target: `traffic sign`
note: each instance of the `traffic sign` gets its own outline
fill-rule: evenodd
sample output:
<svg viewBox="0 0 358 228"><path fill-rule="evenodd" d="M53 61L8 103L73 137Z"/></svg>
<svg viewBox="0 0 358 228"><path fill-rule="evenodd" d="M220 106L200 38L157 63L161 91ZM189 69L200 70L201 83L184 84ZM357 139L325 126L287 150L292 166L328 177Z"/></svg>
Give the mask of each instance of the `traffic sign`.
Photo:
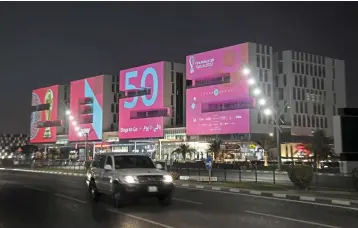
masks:
<svg viewBox="0 0 358 228"><path fill-rule="evenodd" d="M209 157L207 157L205 164L205 166L207 170L211 170L212 168L212 159L209 155Z"/></svg>

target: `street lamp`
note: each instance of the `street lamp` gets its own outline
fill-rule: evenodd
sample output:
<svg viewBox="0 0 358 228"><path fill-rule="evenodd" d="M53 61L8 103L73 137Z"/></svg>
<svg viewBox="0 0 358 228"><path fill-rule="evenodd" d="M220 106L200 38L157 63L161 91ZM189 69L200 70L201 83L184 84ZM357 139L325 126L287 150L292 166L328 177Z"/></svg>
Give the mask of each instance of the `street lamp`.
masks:
<svg viewBox="0 0 358 228"><path fill-rule="evenodd" d="M280 123L281 117L284 113L286 108L290 108L290 107L287 102L280 113L275 110L273 105L269 105L273 109L267 108L266 107L263 111L264 114L268 116L272 116L275 124L276 134L276 140L278 156L277 155L278 163L278 169L282 168L281 167L280 136L281 132L282 134L282 130L280 127ZM247 67L245 67L242 71L243 74L248 77L247 82L249 86L253 87L253 88L252 92L254 96L258 97L258 104L262 106L265 106L269 101L261 91L259 87L255 83L254 77L250 77L251 73L251 70ZM272 136L275 134L271 133L268 135Z"/></svg>
<svg viewBox="0 0 358 228"><path fill-rule="evenodd" d="M88 137L90 132L90 128L81 128L79 132L79 136L82 137L84 136L85 138L85 162L87 161L88 149L87 151L88 143Z"/></svg>

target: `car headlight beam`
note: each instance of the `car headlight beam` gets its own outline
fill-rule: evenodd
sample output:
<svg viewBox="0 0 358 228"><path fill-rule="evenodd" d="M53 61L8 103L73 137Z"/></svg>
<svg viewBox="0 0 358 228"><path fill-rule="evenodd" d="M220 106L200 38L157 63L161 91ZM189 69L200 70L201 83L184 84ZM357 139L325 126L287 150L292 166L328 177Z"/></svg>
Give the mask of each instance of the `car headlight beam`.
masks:
<svg viewBox="0 0 358 228"><path fill-rule="evenodd" d="M131 184L139 182L138 181L136 177L132 176L125 176L124 179L125 182Z"/></svg>
<svg viewBox="0 0 358 228"><path fill-rule="evenodd" d="M173 179L171 175L164 175L163 178L163 182L166 183L172 183L173 181Z"/></svg>

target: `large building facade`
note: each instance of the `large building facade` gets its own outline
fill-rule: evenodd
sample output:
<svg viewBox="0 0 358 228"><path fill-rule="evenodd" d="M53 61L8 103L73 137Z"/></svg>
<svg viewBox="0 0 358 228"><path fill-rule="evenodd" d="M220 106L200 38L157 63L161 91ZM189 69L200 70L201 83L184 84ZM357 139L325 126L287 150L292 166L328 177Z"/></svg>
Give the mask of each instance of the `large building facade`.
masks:
<svg viewBox="0 0 358 228"><path fill-rule="evenodd" d="M78 128L90 129L88 140L93 144L93 151L126 151L149 152L156 157L163 158L176 148L179 143L186 142L202 153L206 150L210 139L220 139L226 141L256 141L263 136L272 135L278 125L287 132L298 137L311 136L313 130L324 129L328 135L332 135L332 119L338 109L346 106L344 61L295 51L283 51L277 52L269 45L250 43L236 45L186 56L186 64L163 61L127 69L119 71L119 76L102 75L71 82L70 91L63 103L58 120L64 120L60 126L53 126L68 143L83 143L84 138L75 133ZM266 115L258 98L264 98L276 115L280 117L277 124L273 115ZM250 70L251 83L255 84L255 90L259 89L260 97L253 89L244 73L245 68ZM66 103L73 117L65 122ZM31 142L44 144L53 142L38 139ZM38 126L39 119L32 119L32 126Z"/></svg>

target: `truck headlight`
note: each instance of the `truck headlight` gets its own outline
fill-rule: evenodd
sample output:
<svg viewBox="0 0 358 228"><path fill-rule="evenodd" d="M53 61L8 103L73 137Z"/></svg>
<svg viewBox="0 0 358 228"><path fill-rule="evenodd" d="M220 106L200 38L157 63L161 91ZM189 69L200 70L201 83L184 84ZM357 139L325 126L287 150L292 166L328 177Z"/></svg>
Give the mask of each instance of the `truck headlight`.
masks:
<svg viewBox="0 0 358 228"><path fill-rule="evenodd" d="M138 183L138 179L136 177L132 176L125 176L124 179L125 182L130 184L137 183Z"/></svg>
<svg viewBox="0 0 358 228"><path fill-rule="evenodd" d="M173 179L171 175L164 175L163 178L163 182L168 183L172 183L173 181Z"/></svg>

